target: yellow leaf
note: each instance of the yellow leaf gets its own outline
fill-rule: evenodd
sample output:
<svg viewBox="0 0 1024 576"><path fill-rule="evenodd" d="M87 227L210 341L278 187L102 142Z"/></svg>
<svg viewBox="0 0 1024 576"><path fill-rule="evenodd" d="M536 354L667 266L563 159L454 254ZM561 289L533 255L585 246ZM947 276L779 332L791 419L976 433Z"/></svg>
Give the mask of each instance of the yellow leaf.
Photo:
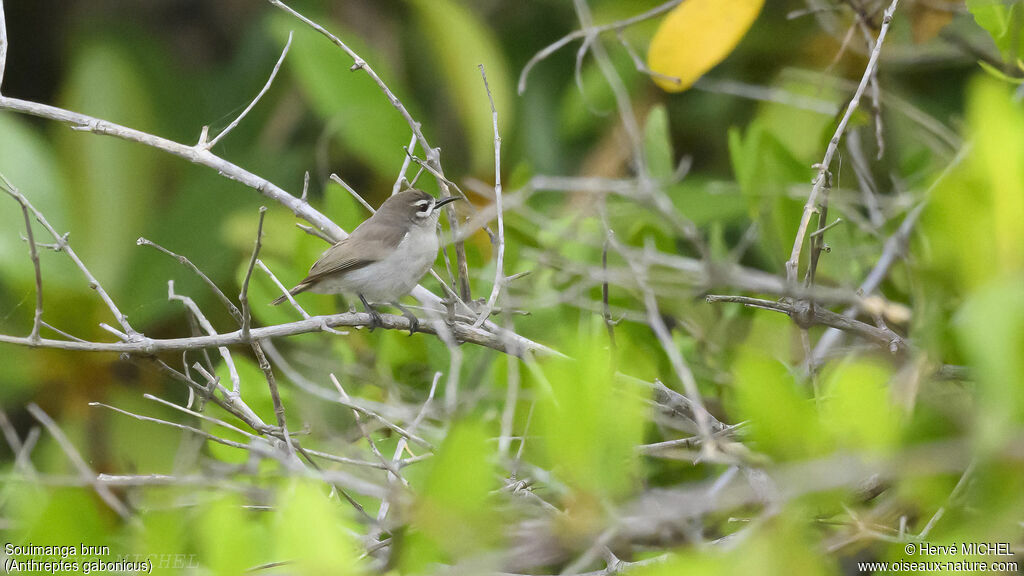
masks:
<svg viewBox="0 0 1024 576"><path fill-rule="evenodd" d="M648 68L657 74L652 79L663 89L670 92L679 92L688 88L705 73L720 62L734 49L760 13L765 0L687 0L670 12L658 28L650 45L648 55ZM661 75L678 79L679 83L657 75Z"/></svg>

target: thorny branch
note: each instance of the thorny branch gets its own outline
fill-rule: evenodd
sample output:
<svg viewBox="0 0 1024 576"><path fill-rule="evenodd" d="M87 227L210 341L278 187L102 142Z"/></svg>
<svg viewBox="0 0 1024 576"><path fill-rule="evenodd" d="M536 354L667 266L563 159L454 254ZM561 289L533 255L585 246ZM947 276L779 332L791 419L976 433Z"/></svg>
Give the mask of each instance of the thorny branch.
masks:
<svg viewBox="0 0 1024 576"><path fill-rule="evenodd" d="M893 0L884 15L879 34L860 82L826 149L825 155L818 167L818 172L803 210L790 257L786 264L787 280L792 284L796 284L800 257L811 216L816 210L819 195L828 184L829 171L835 154L849 122L859 105L860 100L876 69L883 44L899 0Z"/></svg>

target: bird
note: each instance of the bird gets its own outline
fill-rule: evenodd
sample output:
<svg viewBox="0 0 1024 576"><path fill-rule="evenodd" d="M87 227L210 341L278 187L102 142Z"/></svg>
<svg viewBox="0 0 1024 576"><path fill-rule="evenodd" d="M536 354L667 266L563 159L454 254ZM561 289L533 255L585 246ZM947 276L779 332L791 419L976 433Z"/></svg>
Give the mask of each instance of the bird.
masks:
<svg viewBox="0 0 1024 576"><path fill-rule="evenodd" d="M386 303L397 307L410 322L410 336L418 329L418 318L398 302L400 298L410 293L435 262L439 248L437 225L441 207L462 197L450 196L438 199L420 189L410 188L389 197L372 216L355 228L349 236L328 248L312 266L307 276L288 292L293 296L306 291L327 294L354 294L360 299L367 313L371 315L371 329L382 325L382 318L372 304ZM288 298L283 294L270 303L276 306Z"/></svg>

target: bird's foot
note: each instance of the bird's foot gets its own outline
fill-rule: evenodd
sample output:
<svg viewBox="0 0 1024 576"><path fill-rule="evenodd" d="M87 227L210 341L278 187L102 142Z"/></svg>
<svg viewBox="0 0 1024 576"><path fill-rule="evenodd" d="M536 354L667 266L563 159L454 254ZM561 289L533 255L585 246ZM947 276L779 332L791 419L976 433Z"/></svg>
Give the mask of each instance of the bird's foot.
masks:
<svg viewBox="0 0 1024 576"><path fill-rule="evenodd" d="M415 332L419 331L419 320L412 312L397 302L392 302L392 305L399 309L404 317L410 321L409 336L412 336Z"/></svg>
<svg viewBox="0 0 1024 576"><path fill-rule="evenodd" d="M371 307L368 311L371 318L371 321L369 325L369 331L372 332L379 327L383 327L383 319L379 312Z"/></svg>
<svg viewBox="0 0 1024 576"><path fill-rule="evenodd" d="M366 299L360 294L359 297L366 311L370 316L371 321L368 327L370 332L373 332L375 328L383 327L383 319L378 311L368 303Z"/></svg>

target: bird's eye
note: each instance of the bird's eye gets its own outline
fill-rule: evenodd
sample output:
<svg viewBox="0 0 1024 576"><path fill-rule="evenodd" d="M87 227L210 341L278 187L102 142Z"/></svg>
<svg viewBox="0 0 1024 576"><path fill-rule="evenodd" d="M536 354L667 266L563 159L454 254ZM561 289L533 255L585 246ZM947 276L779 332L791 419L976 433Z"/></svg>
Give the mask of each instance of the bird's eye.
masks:
<svg viewBox="0 0 1024 576"><path fill-rule="evenodd" d="M416 209L416 216L420 218L424 218L430 215L432 211L433 207L433 203L428 200L424 200L419 202L415 203Z"/></svg>

